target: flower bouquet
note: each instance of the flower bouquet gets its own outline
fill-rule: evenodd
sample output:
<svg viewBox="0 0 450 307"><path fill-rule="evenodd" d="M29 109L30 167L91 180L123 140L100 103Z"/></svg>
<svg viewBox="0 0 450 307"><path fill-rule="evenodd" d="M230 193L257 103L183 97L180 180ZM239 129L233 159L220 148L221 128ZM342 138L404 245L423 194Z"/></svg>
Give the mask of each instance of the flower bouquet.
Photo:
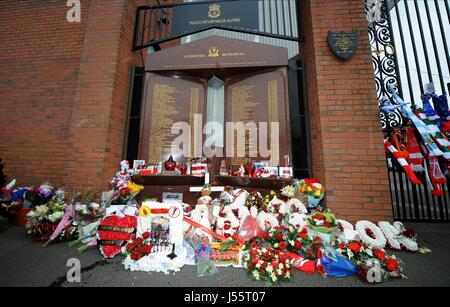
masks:
<svg viewBox="0 0 450 307"><path fill-rule="evenodd" d="M274 249L270 247L264 247L256 242L246 245L248 252L243 258L244 267L247 271L249 276L256 281L264 281L269 284L273 284L285 281L290 281L293 275L294 269L290 259L286 253L278 249Z"/></svg>
<svg viewBox="0 0 450 307"><path fill-rule="evenodd" d="M279 226L273 228L266 232L258 234L258 237L248 243L244 246L244 250L248 250L253 247L258 246L264 247L268 250L276 250L279 252L285 252L287 256L291 259L294 267L311 275L315 270L315 266L314 262L317 257L321 257L320 253L320 249L322 245L322 239L318 237L311 237L306 229L299 231L294 226Z"/></svg>
<svg viewBox="0 0 450 307"><path fill-rule="evenodd" d="M336 230L339 226L337 222L334 214L329 211L316 211L309 216L307 217L307 221L311 229L320 233L329 234L330 234Z"/></svg>
<svg viewBox="0 0 450 307"><path fill-rule="evenodd" d="M113 200L113 204L122 205L129 204L127 203L132 202L144 187L140 185L138 185L134 183L130 180L124 182L119 180L120 184L120 185L114 187L115 192L116 190L116 194Z"/></svg>
<svg viewBox="0 0 450 307"><path fill-rule="evenodd" d="M323 200L325 192L325 188L320 184L318 179L303 179L305 180L301 180L298 184L298 188L300 192L307 195L308 205L309 208L317 208L322 200Z"/></svg>
<svg viewBox="0 0 450 307"><path fill-rule="evenodd" d="M152 251L152 246L150 240L150 234L151 233L147 232L142 234L142 238L140 237L133 237L125 247L125 254L129 256L131 260L136 261L137 261L144 257L149 255Z"/></svg>
<svg viewBox="0 0 450 307"><path fill-rule="evenodd" d="M78 225L84 226L101 219L104 215L106 209L106 205L102 202L102 205L94 202L95 196L95 192L89 189L84 197L83 194L79 193L73 198L72 202L74 205L75 215L74 219Z"/></svg>
<svg viewBox="0 0 450 307"><path fill-rule="evenodd" d="M363 280L370 283L379 283L387 280L391 278L406 278L402 273L403 269L401 261L394 256L388 256L385 250L380 248L376 248L370 245L356 241L351 241L346 243L336 240L334 243L334 247L337 253L338 253L352 262L357 266L358 276Z"/></svg>
<svg viewBox="0 0 450 307"><path fill-rule="evenodd" d="M45 204L37 206L31 211L27 215L27 222L25 226L29 234L33 235L37 240L44 242L48 241L62 219L65 214L65 212L67 205L65 202L65 193L62 189L55 191L49 202ZM48 191L50 196L50 191Z"/></svg>

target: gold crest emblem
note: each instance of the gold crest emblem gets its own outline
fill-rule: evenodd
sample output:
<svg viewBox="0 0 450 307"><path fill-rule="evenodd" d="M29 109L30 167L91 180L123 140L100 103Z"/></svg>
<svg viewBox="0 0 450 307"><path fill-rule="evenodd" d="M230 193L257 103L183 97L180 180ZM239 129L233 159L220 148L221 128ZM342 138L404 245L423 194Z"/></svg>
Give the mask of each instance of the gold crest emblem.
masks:
<svg viewBox="0 0 450 307"><path fill-rule="evenodd" d="M211 18L219 18L221 16L220 5L216 4L214 4L209 6L209 11L208 16Z"/></svg>
<svg viewBox="0 0 450 307"><path fill-rule="evenodd" d="M208 58L209 57L219 57L219 48L217 47L211 47L209 50Z"/></svg>

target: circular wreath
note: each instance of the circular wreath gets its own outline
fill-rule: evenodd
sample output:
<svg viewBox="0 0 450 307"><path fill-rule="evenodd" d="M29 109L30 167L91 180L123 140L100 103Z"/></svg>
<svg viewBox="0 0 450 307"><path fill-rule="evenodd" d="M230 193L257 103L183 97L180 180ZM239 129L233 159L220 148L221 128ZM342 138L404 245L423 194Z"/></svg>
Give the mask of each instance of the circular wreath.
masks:
<svg viewBox="0 0 450 307"><path fill-rule="evenodd" d="M362 241L368 244L378 248L384 248L386 244L386 239L381 229L371 222L369 221L358 221L355 226L356 232L357 230ZM369 230L374 238L370 237L366 230Z"/></svg>
<svg viewBox="0 0 450 307"><path fill-rule="evenodd" d="M264 212L260 212L257 217L257 219L258 225L261 230L266 231L272 228L279 226L279 223L277 218L272 214Z"/></svg>
<svg viewBox="0 0 450 307"><path fill-rule="evenodd" d="M305 214L309 213L306 207L301 200L300 200L296 198L292 198L286 203L287 207L290 212L291 213L295 213L297 212Z"/></svg>

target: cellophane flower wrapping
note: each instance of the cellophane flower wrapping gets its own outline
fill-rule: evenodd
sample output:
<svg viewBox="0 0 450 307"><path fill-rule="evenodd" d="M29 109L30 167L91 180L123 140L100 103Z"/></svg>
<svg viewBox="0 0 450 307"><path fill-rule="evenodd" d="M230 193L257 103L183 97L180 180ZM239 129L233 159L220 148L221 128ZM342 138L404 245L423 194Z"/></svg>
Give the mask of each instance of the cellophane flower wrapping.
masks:
<svg viewBox="0 0 450 307"><path fill-rule="evenodd" d="M344 277L354 275L358 272L357 271L356 266L346 259L334 251L334 249L326 245L322 258L317 260L318 266L322 266L324 270L320 269L317 271L324 273L323 275L329 277Z"/></svg>

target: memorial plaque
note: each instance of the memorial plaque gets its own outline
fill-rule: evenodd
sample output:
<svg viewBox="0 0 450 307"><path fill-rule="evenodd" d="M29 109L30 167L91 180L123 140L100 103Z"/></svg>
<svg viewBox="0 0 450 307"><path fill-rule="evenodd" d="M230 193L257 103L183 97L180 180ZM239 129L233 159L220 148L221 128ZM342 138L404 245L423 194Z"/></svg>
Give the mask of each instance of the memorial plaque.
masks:
<svg viewBox="0 0 450 307"><path fill-rule="evenodd" d="M247 29L259 31L259 18L258 1L248 0L246 1L238 1L214 3L205 3L194 5L175 6L173 11L172 26L172 35L178 35L182 33L204 29L215 26Z"/></svg>
<svg viewBox="0 0 450 307"><path fill-rule="evenodd" d="M245 135L245 142L238 142L239 130L242 134L242 129L236 129L233 137L235 150L230 163L240 165L245 158L249 158L253 160L270 160L272 166L282 165L285 155L291 156L290 138L289 113L287 99L286 71L284 68L273 71L262 73L246 78L239 77L228 80L227 95L227 108L225 122L243 123L246 130ZM270 123L279 123L279 135L272 139L271 134L271 127ZM262 137L263 130L259 129L267 122L267 138ZM261 150L267 149L272 151L270 156L266 156Z"/></svg>
<svg viewBox="0 0 450 307"><path fill-rule="evenodd" d="M339 58L343 60L349 60L355 54L359 47L359 34L356 30L352 32L328 32L328 43L333 53Z"/></svg>
<svg viewBox="0 0 450 307"><path fill-rule="evenodd" d="M142 159L146 159L149 164L166 161L169 156L175 154L172 146L175 139L181 135L180 125L173 126L177 123L185 123L190 125L192 133L195 125L196 114L200 114L202 121L205 99L205 89L203 83L182 79L178 79L149 73L147 83L147 90L146 94L148 103L145 104L143 123L143 140L140 151ZM202 137L193 135L190 140L190 144L187 145L190 149L188 157L183 157L180 155L174 155L176 162L183 162L179 160L194 156L194 149L198 142L202 142ZM172 135L172 127L178 132Z"/></svg>

